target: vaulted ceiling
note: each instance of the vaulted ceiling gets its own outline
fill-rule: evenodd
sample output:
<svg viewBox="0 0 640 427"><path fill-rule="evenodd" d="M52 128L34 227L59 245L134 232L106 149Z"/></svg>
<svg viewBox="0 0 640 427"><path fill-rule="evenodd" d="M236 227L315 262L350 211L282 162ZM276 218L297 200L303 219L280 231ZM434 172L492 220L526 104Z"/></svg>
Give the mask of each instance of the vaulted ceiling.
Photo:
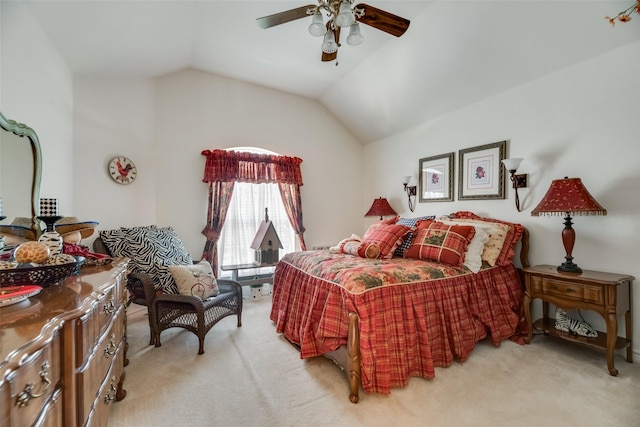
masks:
<svg viewBox="0 0 640 427"><path fill-rule="evenodd" d="M640 22L632 22L611 27L604 18L625 9L633 1L453 1L388 1L366 0L368 4L411 20L409 30L400 39L363 25L364 44L355 47L345 44L338 50L338 62L321 63L320 39L310 36L307 30L311 18L305 18L267 29L257 27L256 18L314 3L314 0L234 0L230 1L208 0L84 0L22 0L76 75L159 76L189 67L258 84L319 100L364 144L369 143L429 121L474 102L640 39Z"/></svg>

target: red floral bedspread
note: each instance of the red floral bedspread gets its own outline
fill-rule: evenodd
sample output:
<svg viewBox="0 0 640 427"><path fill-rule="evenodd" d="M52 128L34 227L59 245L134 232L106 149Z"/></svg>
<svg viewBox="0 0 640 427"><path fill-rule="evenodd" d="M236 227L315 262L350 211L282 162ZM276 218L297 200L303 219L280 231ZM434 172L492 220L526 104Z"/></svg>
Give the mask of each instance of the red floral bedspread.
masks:
<svg viewBox="0 0 640 427"><path fill-rule="evenodd" d="M520 318L521 283L514 265L486 268L475 274L464 268L456 268L426 261L395 258L383 260L362 258L344 254L333 254L326 251L307 251L287 254L277 265L274 276L272 309L270 317L276 324L277 331L300 346L301 358L309 358L333 351L347 343L348 313L353 310L359 317L362 388L367 392L389 393L391 387L405 387L412 375L432 379L435 375L435 367L448 367L454 360L465 361L470 355L476 343L489 334L495 345L515 334Z"/></svg>

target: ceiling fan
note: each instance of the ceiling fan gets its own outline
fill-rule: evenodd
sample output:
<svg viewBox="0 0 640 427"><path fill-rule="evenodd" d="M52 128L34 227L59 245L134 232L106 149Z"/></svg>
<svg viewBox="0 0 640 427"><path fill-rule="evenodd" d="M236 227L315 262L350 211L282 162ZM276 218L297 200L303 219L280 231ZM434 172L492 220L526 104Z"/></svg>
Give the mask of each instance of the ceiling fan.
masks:
<svg viewBox="0 0 640 427"><path fill-rule="evenodd" d="M337 57L337 51L340 46L340 29L349 27L349 34L346 42L351 45L359 45L364 39L360 32L359 23L368 25L392 35L399 37L403 35L409 27L410 21L406 19L380 9L361 3L354 6L354 0L318 0L318 4L304 6L256 19L257 24L264 29L272 27L309 16L313 17L309 29L311 35L324 38L322 45L322 61L334 61ZM330 19L324 23L323 13Z"/></svg>

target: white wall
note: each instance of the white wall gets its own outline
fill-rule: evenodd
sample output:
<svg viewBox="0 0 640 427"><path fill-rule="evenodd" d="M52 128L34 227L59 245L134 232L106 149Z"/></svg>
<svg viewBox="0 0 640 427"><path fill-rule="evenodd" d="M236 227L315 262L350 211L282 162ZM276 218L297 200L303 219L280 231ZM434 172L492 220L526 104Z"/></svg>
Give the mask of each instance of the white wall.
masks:
<svg viewBox="0 0 640 427"><path fill-rule="evenodd" d="M100 224L98 229L108 229L129 226L154 224L156 220L156 196L157 187L153 173L156 154L154 136L155 87L153 80L142 78L112 78L87 77L74 79L75 112L74 119L74 145L77 158L84 159L75 166L74 194L76 194L75 215L84 220L97 220ZM134 162L138 171L138 176L134 183L127 185L118 184L110 178L107 170L109 160L116 156L126 156Z"/></svg>
<svg viewBox="0 0 640 427"><path fill-rule="evenodd" d="M530 213L544 195L552 180L564 177L580 177L590 192L608 211L608 216L576 216L573 221L577 237L573 254L575 262L584 269L630 274L640 279L639 253L640 171L638 167L640 124L637 116L640 109L640 85L636 82L640 71L640 43L635 43L574 66L472 105L446 116L365 147L364 163L375 169L386 171L364 180L364 193L372 197L382 192L395 195L390 200L394 207L403 206L403 215L442 214L462 210L521 223L531 231L530 264L561 264L565 254L560 235L563 225L563 217L532 217ZM457 201L458 150L501 140L510 140L506 156L525 158L518 173L529 173L529 188L520 190L522 213L515 210L513 191L507 183L507 200ZM412 173L417 180L419 158L455 151L456 202L419 203L413 214L408 211L399 177ZM633 323L636 358L640 352L640 292L635 292L633 308L636 314ZM596 316L587 319L604 329L603 322ZM619 324L624 325L623 318L618 317Z"/></svg>
<svg viewBox="0 0 640 427"><path fill-rule="evenodd" d="M0 110L7 118L26 124L35 130L41 143L43 162L43 178L41 186L41 196L59 199L61 213L67 215L73 210L74 196L72 189L74 160L72 125L73 108L72 89L72 78L68 67L34 20L19 2L0 2ZM24 216L29 216L29 212L24 212Z"/></svg>
<svg viewBox="0 0 640 427"><path fill-rule="evenodd" d="M155 224L174 226L194 259L201 256L205 241L201 234L206 222L207 185L202 182L205 158L200 153L206 149L252 146L267 149L284 155L301 157L304 184L302 194L306 245L334 244L360 226L362 215L359 200L362 184L362 146L317 102L247 83L194 70L185 70L155 80L127 78L80 78L75 81L76 114L74 119L75 143L78 156L86 160L77 169L80 180L75 184L76 210L82 218L98 220L102 229L124 226ZM106 173L107 161L115 155L128 156L138 168L138 178L131 185L118 185Z"/></svg>

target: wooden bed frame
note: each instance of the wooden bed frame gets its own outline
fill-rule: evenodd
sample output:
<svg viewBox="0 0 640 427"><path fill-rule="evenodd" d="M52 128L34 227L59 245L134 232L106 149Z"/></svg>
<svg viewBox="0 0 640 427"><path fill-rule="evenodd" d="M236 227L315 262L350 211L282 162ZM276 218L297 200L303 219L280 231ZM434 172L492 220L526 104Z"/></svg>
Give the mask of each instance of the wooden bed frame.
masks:
<svg viewBox="0 0 640 427"><path fill-rule="evenodd" d="M350 391L349 400L353 403L358 403L359 399L359 391L361 383L361 364L360 341L358 322L358 315L351 311L349 315L348 332L348 336L345 354L344 347L323 355L333 361L347 376ZM521 239L520 254L519 258L523 269L529 266L528 254L529 250L529 232L525 227ZM518 269L522 284L524 283L522 269Z"/></svg>

